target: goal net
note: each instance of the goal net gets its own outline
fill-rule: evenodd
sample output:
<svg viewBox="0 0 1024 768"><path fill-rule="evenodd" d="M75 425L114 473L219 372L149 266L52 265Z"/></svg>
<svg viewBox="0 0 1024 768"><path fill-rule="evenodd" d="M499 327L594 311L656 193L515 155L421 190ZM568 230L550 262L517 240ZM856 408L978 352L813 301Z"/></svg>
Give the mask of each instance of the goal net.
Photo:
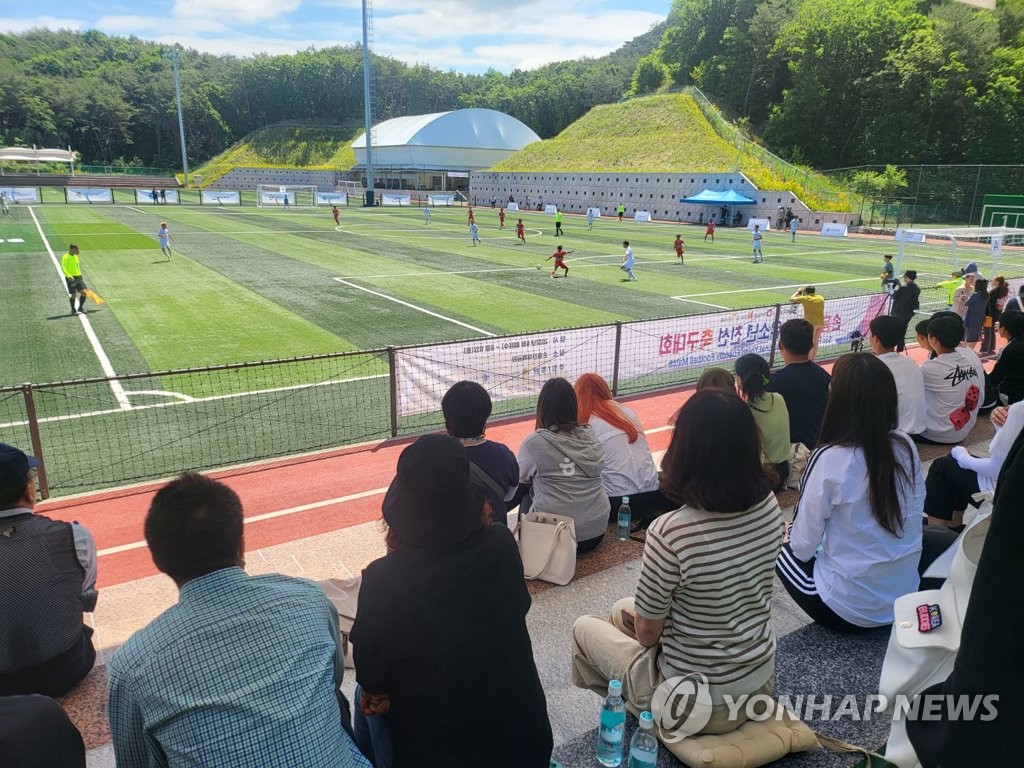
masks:
<svg viewBox="0 0 1024 768"><path fill-rule="evenodd" d="M938 228L898 229L895 236L896 244L895 274L897 278L910 268L918 273L917 284L923 288L933 286L966 269L976 270L986 279L1002 273L1008 278L1024 278L1024 228L996 227L953 227ZM921 299L923 310L935 310L930 304L945 306L945 302L930 295Z"/></svg>
<svg viewBox="0 0 1024 768"><path fill-rule="evenodd" d="M347 196L347 203L350 205L362 205L365 199L365 187L361 182L355 181L342 181L337 183L337 188L339 192Z"/></svg>
<svg viewBox="0 0 1024 768"><path fill-rule="evenodd" d="M263 208L267 207L271 208L302 207L316 207L318 203L317 194L318 188L314 185L268 185L262 184L257 186L257 206Z"/></svg>

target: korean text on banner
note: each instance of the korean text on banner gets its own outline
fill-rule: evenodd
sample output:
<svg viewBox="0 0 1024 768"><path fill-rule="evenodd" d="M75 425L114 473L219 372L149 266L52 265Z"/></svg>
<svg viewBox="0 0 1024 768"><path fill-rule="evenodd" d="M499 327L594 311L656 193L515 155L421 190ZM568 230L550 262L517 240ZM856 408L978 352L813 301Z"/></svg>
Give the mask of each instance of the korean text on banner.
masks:
<svg viewBox="0 0 1024 768"><path fill-rule="evenodd" d="M615 325L483 339L402 349L396 350L397 410L400 417L439 411L441 398L452 385L461 380L471 380L482 384L495 402L524 397L536 397L545 381L553 377L562 377L572 382L584 372L596 372L610 381L614 370Z"/></svg>

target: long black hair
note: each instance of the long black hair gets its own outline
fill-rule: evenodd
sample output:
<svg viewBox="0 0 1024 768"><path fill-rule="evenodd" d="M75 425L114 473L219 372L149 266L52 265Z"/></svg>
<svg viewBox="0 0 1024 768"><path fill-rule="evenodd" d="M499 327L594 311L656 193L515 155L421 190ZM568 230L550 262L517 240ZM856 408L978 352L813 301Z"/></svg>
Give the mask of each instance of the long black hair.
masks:
<svg viewBox="0 0 1024 768"><path fill-rule="evenodd" d="M907 471L906 466L913 464L913 451L908 442L891 434L898 424L898 401L895 380L888 367L871 354L854 353L841 356L834 365L830 392L822 422L819 445L831 444L859 448L863 453L867 469L869 496L872 515L882 528L897 537L902 535L904 515L900 505L898 483L914 484L914 473ZM898 461L897 450L904 452L908 462Z"/></svg>
<svg viewBox="0 0 1024 768"><path fill-rule="evenodd" d="M768 392L770 368L768 362L761 356L750 352L738 358L735 364L735 371L738 378L741 392L749 401L756 401Z"/></svg>

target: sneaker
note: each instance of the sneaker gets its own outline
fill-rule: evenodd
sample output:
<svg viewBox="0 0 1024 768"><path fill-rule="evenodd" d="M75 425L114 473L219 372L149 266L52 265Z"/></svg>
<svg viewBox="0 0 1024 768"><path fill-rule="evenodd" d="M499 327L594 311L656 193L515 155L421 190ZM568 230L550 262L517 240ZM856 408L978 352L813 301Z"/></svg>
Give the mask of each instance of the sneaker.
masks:
<svg viewBox="0 0 1024 768"><path fill-rule="evenodd" d="M79 313L76 311L78 310L72 309L70 313L71 316L75 316Z"/></svg>

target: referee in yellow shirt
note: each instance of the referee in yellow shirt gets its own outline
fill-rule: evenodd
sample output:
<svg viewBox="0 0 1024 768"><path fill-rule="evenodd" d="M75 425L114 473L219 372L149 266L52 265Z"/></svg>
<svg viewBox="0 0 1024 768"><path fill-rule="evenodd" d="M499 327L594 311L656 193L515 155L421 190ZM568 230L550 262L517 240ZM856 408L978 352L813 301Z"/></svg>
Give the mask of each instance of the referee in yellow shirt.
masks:
<svg viewBox="0 0 1024 768"><path fill-rule="evenodd" d="M80 313L84 313L84 304L86 300L86 287L82 277L79 259L79 247L75 244L70 244L68 250L61 259L61 268L66 282L71 309L71 316Z"/></svg>
<svg viewBox="0 0 1024 768"><path fill-rule="evenodd" d="M805 318L813 327L813 343L809 355L809 360L815 360L818 351L819 341L824 326L824 308L825 298L816 294L814 285L797 290L789 299L789 303L802 304Z"/></svg>

